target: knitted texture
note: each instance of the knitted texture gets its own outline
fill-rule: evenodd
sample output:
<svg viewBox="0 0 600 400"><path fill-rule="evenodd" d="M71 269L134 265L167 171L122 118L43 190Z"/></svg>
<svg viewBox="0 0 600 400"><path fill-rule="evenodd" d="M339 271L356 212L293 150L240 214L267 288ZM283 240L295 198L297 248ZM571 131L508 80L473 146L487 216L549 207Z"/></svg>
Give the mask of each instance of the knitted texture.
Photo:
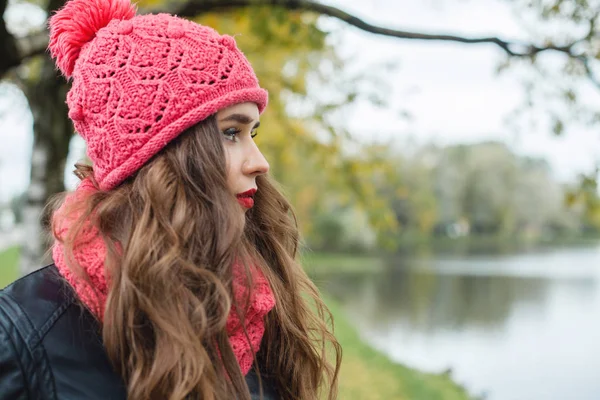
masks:
<svg viewBox="0 0 600 400"><path fill-rule="evenodd" d="M233 270L233 290L236 301L243 309L245 333L240 320L234 308L229 316L226 327L233 351L236 356L241 369L246 374L250 369L254 360L254 353L258 351L265 330L264 317L275 306L275 300L268 281L258 269L253 269L253 285L249 304L245 304L248 291L247 279L244 270L236 264Z"/></svg>
<svg viewBox="0 0 600 400"><path fill-rule="evenodd" d="M106 246L97 229L90 224L85 225L74 246L74 258L83 269L89 278L89 283L84 279L76 274L68 267L64 252L64 247L60 241L66 237L72 224L79 216L75 215L67 215L66 208L77 202L81 202L88 196L98 190L88 178L79 185L76 191L68 195L63 204L53 215L53 229L56 240L52 249L53 259L59 271L75 290L81 301L102 321L108 290L107 278L105 271ZM233 292L237 303L243 306L244 326L241 322L235 309L232 309L228 317L226 328L233 351L243 374L247 374L251 368L254 359L254 355L259 349L265 329L264 323L265 315L275 306L275 299L267 280L258 268L252 268L253 276L253 286L250 291L249 303L245 304L249 288L244 268L236 262L233 266Z"/></svg>
<svg viewBox="0 0 600 400"><path fill-rule="evenodd" d="M95 177L101 190L110 190L131 175L179 134L223 108L243 102L255 102L262 113L267 103L267 91L259 87L256 75L231 36L218 34L215 30L168 14L148 15L137 15L128 0L71 0L50 19L50 53L65 76L72 79L72 86L67 95L69 114L76 130L87 143L87 154L94 164Z"/></svg>

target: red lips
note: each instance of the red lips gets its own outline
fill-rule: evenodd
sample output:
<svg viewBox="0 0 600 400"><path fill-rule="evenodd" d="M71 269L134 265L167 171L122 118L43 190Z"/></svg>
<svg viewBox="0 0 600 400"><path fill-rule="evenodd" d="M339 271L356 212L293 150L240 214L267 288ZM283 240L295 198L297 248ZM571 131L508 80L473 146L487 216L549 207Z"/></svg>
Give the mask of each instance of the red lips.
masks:
<svg viewBox="0 0 600 400"><path fill-rule="evenodd" d="M253 207L254 203L254 201L253 197L255 194L257 190L255 189L251 189L247 191L236 195L238 201L243 207L248 208L248 209Z"/></svg>

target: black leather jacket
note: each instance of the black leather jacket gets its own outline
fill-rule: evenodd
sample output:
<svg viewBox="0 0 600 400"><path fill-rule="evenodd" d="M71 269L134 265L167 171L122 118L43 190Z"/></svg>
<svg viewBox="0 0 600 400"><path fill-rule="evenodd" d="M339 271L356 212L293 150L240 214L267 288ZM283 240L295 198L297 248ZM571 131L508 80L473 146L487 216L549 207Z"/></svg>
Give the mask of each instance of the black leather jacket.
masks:
<svg viewBox="0 0 600 400"><path fill-rule="evenodd" d="M63 280L55 266L50 265L20 279L0 292L0 399L13 400L119 400L126 399L126 393L121 377L114 372L103 347L99 326L93 316L79 304L70 285ZM254 399L259 399L258 382L255 374L251 372L245 377ZM272 387L263 378L263 400L278 400Z"/></svg>

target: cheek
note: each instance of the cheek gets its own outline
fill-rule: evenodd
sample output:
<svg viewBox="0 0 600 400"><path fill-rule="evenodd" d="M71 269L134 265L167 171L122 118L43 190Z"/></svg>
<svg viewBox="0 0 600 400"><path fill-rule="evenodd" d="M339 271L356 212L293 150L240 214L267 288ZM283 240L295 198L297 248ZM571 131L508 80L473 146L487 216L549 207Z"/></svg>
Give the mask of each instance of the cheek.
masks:
<svg viewBox="0 0 600 400"><path fill-rule="evenodd" d="M233 149L226 146L225 150L227 171L227 180L229 188L232 193L235 193L236 188L237 190L236 184L239 179L240 173L241 175L240 169L238 163L239 157L236 157L235 151Z"/></svg>

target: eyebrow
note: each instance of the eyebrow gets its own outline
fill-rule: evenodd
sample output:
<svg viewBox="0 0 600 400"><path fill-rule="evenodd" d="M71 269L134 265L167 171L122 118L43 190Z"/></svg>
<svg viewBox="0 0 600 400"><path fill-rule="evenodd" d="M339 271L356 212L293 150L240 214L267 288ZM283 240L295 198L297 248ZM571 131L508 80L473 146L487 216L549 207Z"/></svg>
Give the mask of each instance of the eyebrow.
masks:
<svg viewBox="0 0 600 400"><path fill-rule="evenodd" d="M220 122L224 122L233 121L243 124L249 124L254 120L248 116L244 114L238 114L240 113L236 114L232 114L220 120ZM254 129L258 128L260 125L260 121L257 121L253 128Z"/></svg>

